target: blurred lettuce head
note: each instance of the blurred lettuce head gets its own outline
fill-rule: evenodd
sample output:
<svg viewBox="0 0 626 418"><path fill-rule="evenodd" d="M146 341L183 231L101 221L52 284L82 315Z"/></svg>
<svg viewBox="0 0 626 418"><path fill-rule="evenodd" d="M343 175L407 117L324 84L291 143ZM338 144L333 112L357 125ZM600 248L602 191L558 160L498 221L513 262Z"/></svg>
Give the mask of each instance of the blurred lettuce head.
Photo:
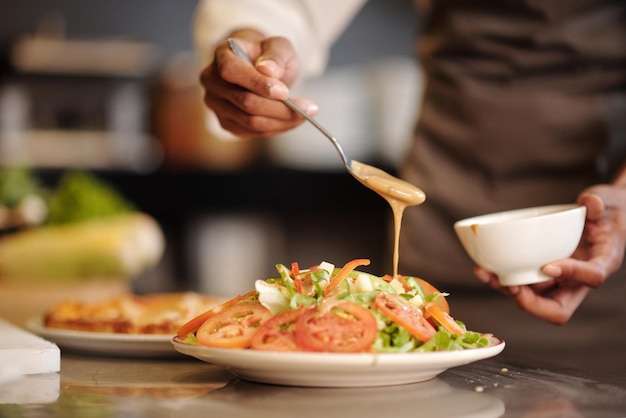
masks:
<svg viewBox="0 0 626 418"><path fill-rule="evenodd" d="M48 200L49 212L47 220L47 224L60 224L100 218L131 212L135 210L134 206L118 193L116 189L88 172L76 171L69 171L62 176L56 189L50 195Z"/></svg>

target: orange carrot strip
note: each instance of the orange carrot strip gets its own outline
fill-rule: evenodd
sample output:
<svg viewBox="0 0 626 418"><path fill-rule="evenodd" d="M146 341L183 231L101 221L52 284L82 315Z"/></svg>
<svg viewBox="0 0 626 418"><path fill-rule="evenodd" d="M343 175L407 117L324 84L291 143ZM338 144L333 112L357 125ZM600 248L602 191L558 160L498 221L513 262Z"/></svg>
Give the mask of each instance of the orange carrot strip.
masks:
<svg viewBox="0 0 626 418"><path fill-rule="evenodd" d="M304 293L303 292L302 282L302 278L300 274L299 266L297 262L293 262L291 265L292 268L291 273L294 279L294 283L296 288L296 291L300 294Z"/></svg>
<svg viewBox="0 0 626 418"><path fill-rule="evenodd" d="M328 295L333 289L337 287L340 282L344 279L357 267L371 264L369 259L355 259L345 264L343 268L333 277L330 280L329 284L325 290L324 295Z"/></svg>

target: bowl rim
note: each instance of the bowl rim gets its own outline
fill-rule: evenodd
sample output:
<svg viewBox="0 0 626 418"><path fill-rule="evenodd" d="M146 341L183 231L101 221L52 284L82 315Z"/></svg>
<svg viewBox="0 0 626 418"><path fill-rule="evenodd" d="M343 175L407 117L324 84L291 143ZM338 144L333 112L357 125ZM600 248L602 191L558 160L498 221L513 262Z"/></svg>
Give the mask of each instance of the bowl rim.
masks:
<svg viewBox="0 0 626 418"><path fill-rule="evenodd" d="M466 218L459 220L454 223L454 228L466 228L475 225L490 225L507 223L511 224L531 220L540 219L568 212L586 211L586 206L575 203L569 203L565 204L556 204L528 207L508 210L489 213ZM530 212L531 216L523 216L524 212ZM537 214L531 214L535 211L544 212ZM488 218L494 218L489 221Z"/></svg>

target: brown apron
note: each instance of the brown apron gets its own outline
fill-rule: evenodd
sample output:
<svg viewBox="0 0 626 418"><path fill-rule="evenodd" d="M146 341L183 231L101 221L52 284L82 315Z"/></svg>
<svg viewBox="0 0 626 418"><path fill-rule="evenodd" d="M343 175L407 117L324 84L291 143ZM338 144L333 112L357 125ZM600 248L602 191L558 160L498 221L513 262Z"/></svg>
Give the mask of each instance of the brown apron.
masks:
<svg viewBox="0 0 626 418"><path fill-rule="evenodd" d="M488 289L472 276L471 262L460 246L452 227L455 220L483 213L545 204L573 202L585 187L610 180L617 166L626 159L626 1L563 0L437 0L421 9L424 26L418 45L420 61L427 75L425 96L413 143L401 171L404 177L426 191L426 204L406 210L401 237L400 273L423 276L451 294L452 313L473 327L499 334L521 351L540 345L559 354L561 359L571 358L571 365L588 365L579 355L586 345L598 344L597 337L616 329L626 329L626 278L624 274L615 275L600 289L593 292L566 327L556 328L521 312L510 299ZM614 331L612 343L626 355L626 337ZM608 326L603 329L596 321L605 321Z"/></svg>

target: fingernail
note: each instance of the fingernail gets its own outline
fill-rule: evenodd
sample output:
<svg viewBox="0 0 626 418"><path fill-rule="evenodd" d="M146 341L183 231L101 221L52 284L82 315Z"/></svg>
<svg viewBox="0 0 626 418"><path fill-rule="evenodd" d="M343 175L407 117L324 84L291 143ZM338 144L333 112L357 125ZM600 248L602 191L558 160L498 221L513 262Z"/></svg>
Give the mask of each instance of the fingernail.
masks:
<svg viewBox="0 0 626 418"><path fill-rule="evenodd" d="M269 93L271 97L277 99L282 100L286 99L289 95L289 89L283 84L278 83L276 84L271 84L269 87Z"/></svg>
<svg viewBox="0 0 626 418"><path fill-rule="evenodd" d="M601 196L596 193L592 192L586 192L579 197L578 202L582 204L586 198L592 198L597 200L600 204L602 209L606 208L605 207L605 203Z"/></svg>
<svg viewBox="0 0 626 418"><path fill-rule="evenodd" d="M265 70L266 75L275 77L277 75L278 71L278 66L276 62L270 59L268 59L260 58L256 63L256 67L261 67L265 68L266 72Z"/></svg>
<svg viewBox="0 0 626 418"><path fill-rule="evenodd" d="M303 106L306 113L311 116L315 116L318 113L319 109L318 105L314 103L307 103Z"/></svg>
<svg viewBox="0 0 626 418"><path fill-rule="evenodd" d="M475 276L479 281L483 283L488 284L490 280L490 276L481 268L477 266L473 266L473 271Z"/></svg>
<svg viewBox="0 0 626 418"><path fill-rule="evenodd" d="M481 274L476 274L477 279L481 282L487 284L489 283L490 279L488 276Z"/></svg>
<svg viewBox="0 0 626 418"><path fill-rule="evenodd" d="M590 196L594 196L597 200L598 199L601 205L601 207L604 211L605 205L605 203L601 196L595 193L589 193Z"/></svg>
<svg viewBox="0 0 626 418"><path fill-rule="evenodd" d="M547 275L553 277L557 277L561 275L562 274L562 270L559 266L552 264L547 264L542 268L542 272Z"/></svg>
<svg viewBox="0 0 626 418"><path fill-rule="evenodd" d="M513 295L513 296L517 295L520 291L520 286L511 286L507 288L509 289L508 290L509 294Z"/></svg>

